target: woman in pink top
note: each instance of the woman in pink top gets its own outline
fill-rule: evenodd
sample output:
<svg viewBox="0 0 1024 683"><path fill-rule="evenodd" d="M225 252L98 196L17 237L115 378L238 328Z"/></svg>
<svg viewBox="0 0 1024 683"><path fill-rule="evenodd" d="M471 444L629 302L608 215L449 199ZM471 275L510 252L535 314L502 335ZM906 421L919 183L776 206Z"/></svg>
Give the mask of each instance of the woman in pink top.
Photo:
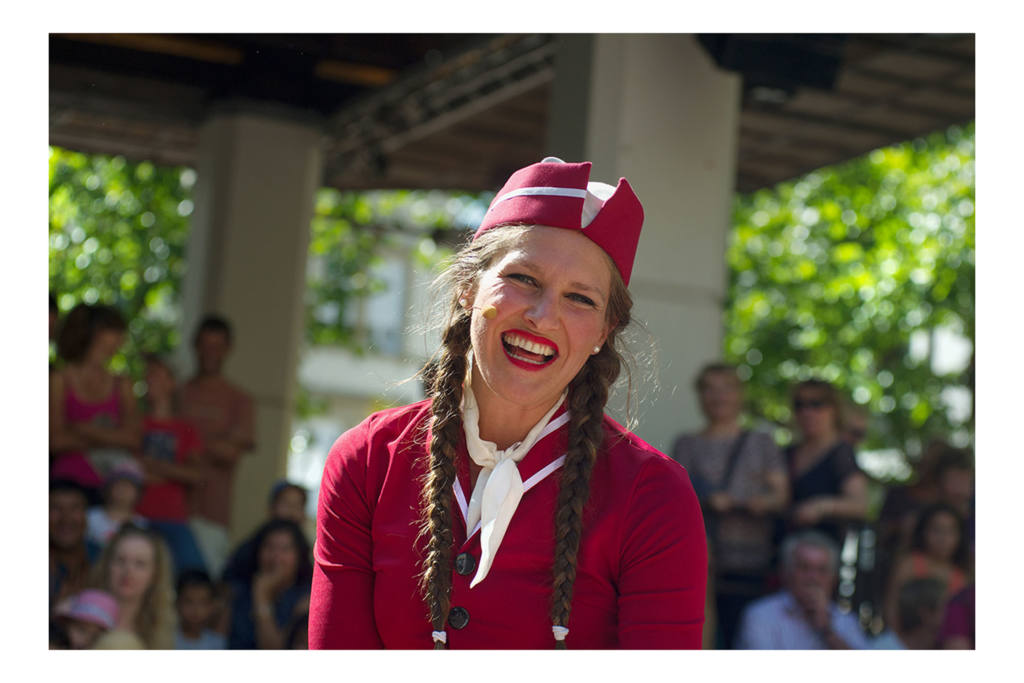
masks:
<svg viewBox="0 0 1024 683"><path fill-rule="evenodd" d="M138 413L129 378L114 376L106 367L125 340L126 325L119 313L110 306L82 304L72 309L64 321L57 340L58 357L63 361L63 368L50 375L49 431L52 478L68 478L94 490L100 486L106 469L139 447L141 435Z"/></svg>

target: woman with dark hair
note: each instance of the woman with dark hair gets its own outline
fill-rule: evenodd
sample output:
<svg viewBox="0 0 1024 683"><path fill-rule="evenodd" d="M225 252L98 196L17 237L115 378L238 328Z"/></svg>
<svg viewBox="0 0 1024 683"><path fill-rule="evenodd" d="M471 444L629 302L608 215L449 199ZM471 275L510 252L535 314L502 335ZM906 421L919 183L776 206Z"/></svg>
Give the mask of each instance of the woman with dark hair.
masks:
<svg viewBox="0 0 1024 683"><path fill-rule="evenodd" d="M941 580L945 588L945 599L967 586L970 567L969 547L965 521L956 508L949 504L940 502L929 505L922 510L912 532L909 550L895 563L888 587L886 613L887 618L893 619L898 610L898 595L903 584L912 579L933 578Z"/></svg>
<svg viewBox="0 0 1024 683"><path fill-rule="evenodd" d="M865 520L867 513L867 478L857 465L853 448L842 437L842 403L838 391L827 381L812 379L798 383L793 392L793 412L800 439L785 449L791 488L790 529L815 528L830 536L840 549L843 545L847 524L854 520Z"/></svg>
<svg viewBox="0 0 1024 683"><path fill-rule="evenodd" d="M643 217L642 207L625 178L616 187L589 181L590 164L548 159L515 172L494 199L472 241L459 252L441 279L448 287L446 322L426 401L373 414L332 446L321 482L308 640L311 648L684 648L700 648L707 574L707 553L699 506L684 469L603 414L609 393L621 370L620 333L630 324L632 302L627 287Z"/></svg>
<svg viewBox="0 0 1024 683"><path fill-rule="evenodd" d="M257 533L255 544L255 563L242 570L238 578L231 583L232 598L230 631L228 641L228 649L287 649L288 628L296 617L308 609L312 570L309 545L299 526L290 520L276 519L265 523Z"/></svg>
<svg viewBox="0 0 1024 683"><path fill-rule="evenodd" d="M113 375L107 368L109 362L125 341L126 325L120 314L111 306L83 304L76 305L65 317L58 336L57 350L64 367L50 375L49 441L52 460L50 477L71 479L94 491L100 487L104 476L117 461L128 457L140 445L141 425L129 378Z"/></svg>

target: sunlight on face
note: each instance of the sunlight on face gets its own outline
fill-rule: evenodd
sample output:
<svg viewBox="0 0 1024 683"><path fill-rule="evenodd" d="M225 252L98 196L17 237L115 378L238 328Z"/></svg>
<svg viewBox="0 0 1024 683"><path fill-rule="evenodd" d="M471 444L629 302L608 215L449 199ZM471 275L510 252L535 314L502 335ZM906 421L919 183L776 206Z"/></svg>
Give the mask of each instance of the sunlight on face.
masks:
<svg viewBox="0 0 1024 683"><path fill-rule="evenodd" d="M593 353L593 347L602 345L610 329L607 317L613 266L604 251L580 232L543 226L529 229L516 244L497 259L479 278L473 303L471 337L474 355L474 393L488 392L491 397L515 407L550 407ZM492 319L485 318L479 311L492 306L498 311Z"/></svg>

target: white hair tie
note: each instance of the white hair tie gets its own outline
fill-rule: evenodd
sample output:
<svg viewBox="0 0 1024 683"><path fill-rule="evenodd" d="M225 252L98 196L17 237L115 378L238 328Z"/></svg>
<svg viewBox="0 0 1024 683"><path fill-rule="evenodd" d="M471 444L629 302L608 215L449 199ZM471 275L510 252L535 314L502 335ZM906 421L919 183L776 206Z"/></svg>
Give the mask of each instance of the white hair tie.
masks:
<svg viewBox="0 0 1024 683"><path fill-rule="evenodd" d="M563 626L553 625L552 630L553 634L556 641L564 641L569 632L569 629Z"/></svg>
<svg viewBox="0 0 1024 683"><path fill-rule="evenodd" d="M446 645L447 640L446 631L432 631L432 638L435 642L439 642Z"/></svg>

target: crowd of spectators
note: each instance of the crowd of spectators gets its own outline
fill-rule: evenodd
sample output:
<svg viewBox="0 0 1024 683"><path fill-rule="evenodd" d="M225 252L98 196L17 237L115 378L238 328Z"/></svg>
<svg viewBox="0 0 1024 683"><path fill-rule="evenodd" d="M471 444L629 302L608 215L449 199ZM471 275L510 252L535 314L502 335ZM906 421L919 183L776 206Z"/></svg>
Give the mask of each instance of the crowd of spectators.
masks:
<svg viewBox="0 0 1024 683"><path fill-rule="evenodd" d="M887 488L878 514L869 511L870 478L857 463L856 449L866 435L870 417L860 408L850 406L831 383L813 378L799 383L792 390L793 442L780 450L771 434L745 426L743 384L733 366L713 362L700 370L695 387L706 422L702 430L677 437L670 456L688 469L704 511L710 556L705 647L721 649L953 649L974 647L974 506L973 459L970 451L936 441L925 449L908 484ZM848 590L839 590L841 574L859 573L867 580L847 581Z"/></svg>
<svg viewBox="0 0 1024 683"><path fill-rule="evenodd" d="M124 343L127 326L115 308L79 303L61 320L51 296L49 333L58 353L50 368L50 461L49 582L50 647L81 649L305 649L312 564L306 529L307 491L284 480L270 490L265 523L232 549L229 542L234 473L240 458L254 447L252 399L221 373L233 341L229 322L215 315L202 319L192 340L197 372L180 384L169 361L156 355L144 356L144 393L137 399L131 378L111 373L108 364ZM677 438L669 455L686 468L703 508L709 547L709 572L704 647L723 649L929 649L974 647L974 489L972 453L939 441L926 447L908 484L887 488L879 513L869 512L870 478L857 463L857 449L869 429L870 415L846 401L832 384L811 378L792 387L793 442L781 449L771 433L753 428L744 416L744 386L733 366L713 362L702 369L694 383L706 425ZM870 563L842 560L866 538L873 538ZM855 595L839 590L842 572L865 572L870 580L857 580Z"/></svg>
<svg viewBox="0 0 1024 683"><path fill-rule="evenodd" d="M137 399L132 378L110 372L109 363L124 343L128 325L114 307L81 303L61 319L51 296L49 333L58 353L50 368L49 445L50 472L49 559L50 648L60 649L263 649L304 648L311 574L311 548L305 532L307 493L301 486L282 480L271 489L267 521L234 550L228 541L234 475L239 459L254 447L252 399L221 373L232 344L232 327L220 316L207 316L198 324L193 340L197 372L180 386L170 363L157 355L144 356L144 393Z"/></svg>

